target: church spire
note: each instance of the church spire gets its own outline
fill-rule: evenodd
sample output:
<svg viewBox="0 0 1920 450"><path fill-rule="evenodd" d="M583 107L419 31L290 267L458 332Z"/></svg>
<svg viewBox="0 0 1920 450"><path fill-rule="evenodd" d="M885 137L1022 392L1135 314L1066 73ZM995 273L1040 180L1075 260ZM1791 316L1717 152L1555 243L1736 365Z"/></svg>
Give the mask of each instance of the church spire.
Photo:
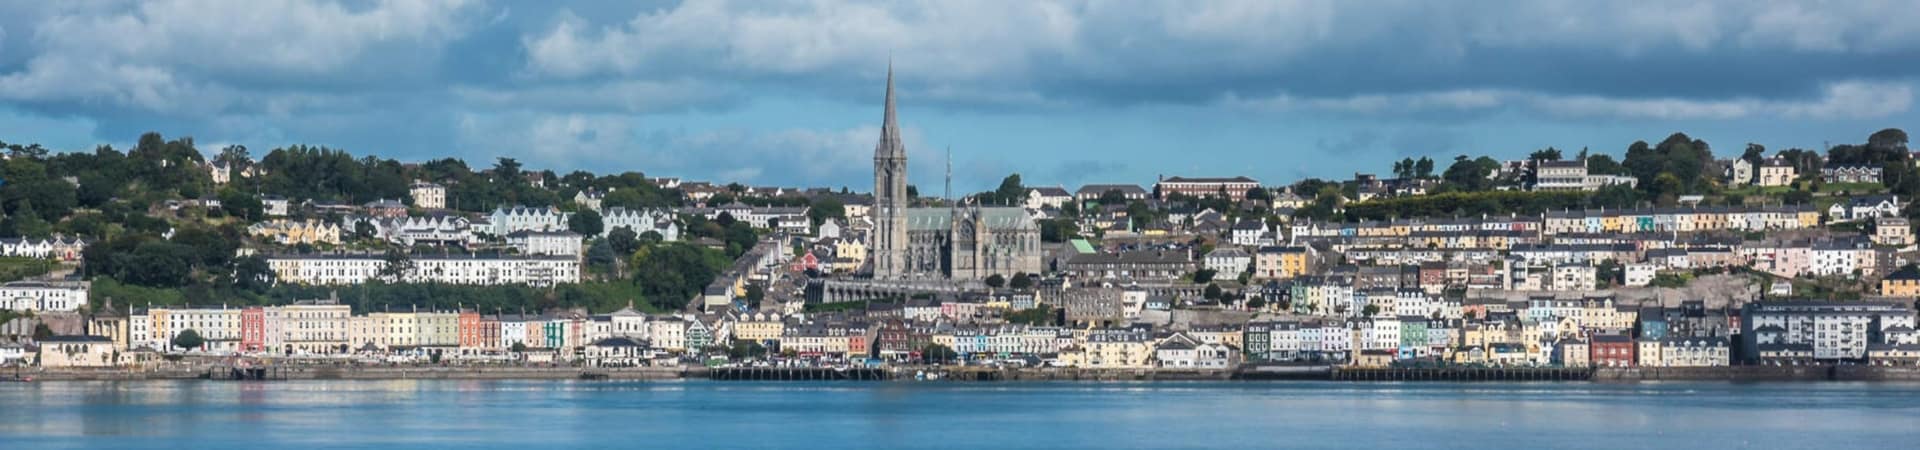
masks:
<svg viewBox="0 0 1920 450"><path fill-rule="evenodd" d="M897 122L897 118L892 65L889 60L882 131L882 135L875 151L875 158L905 158L905 152Z"/></svg>

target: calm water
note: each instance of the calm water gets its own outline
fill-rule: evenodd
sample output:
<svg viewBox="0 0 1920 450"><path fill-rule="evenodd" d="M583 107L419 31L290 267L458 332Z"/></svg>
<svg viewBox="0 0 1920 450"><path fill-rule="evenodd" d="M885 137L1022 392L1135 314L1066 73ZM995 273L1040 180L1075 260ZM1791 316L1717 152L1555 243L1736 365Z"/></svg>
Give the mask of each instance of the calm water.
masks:
<svg viewBox="0 0 1920 450"><path fill-rule="evenodd" d="M184 382L0 384L0 449L63 448L429 448L445 446L505 448L842 448L1212 448L1241 447L1370 448L1914 448L1920 440L1920 385L1860 384L1563 384L1117 383L939 384L473 381L330 381L243 383Z"/></svg>

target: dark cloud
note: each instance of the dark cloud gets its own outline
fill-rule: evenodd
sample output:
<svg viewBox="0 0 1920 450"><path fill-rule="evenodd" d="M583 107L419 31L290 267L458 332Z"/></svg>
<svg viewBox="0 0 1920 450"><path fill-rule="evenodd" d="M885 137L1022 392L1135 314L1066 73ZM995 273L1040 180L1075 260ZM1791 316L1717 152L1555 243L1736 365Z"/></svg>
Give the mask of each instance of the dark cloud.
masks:
<svg viewBox="0 0 1920 450"><path fill-rule="evenodd" d="M1312 156L1251 154L1275 171L1305 171L1372 164L1366 159L1473 152L1479 143L1466 130L1524 119L1628 127L1644 122L1766 120L1872 121L1909 115L1920 62L1920 8L1874 0L1806 6L1795 2L1716 0L1681 4L1556 0L1475 2L1468 5L1389 0L1379 2L1243 1L1113 3L1080 1L733 2L673 1L508 2L483 0L205 5L158 0L114 3L23 2L0 4L0 106L27 114L95 123L96 139L123 143L148 130L258 146L305 142L406 157L509 154L556 167L630 167L769 181L860 182L872 136L855 133L872 119L822 121L748 113L764 99L870 105L889 58L898 64L903 93L917 110L947 114L1027 117L1073 131L1077 118L1153 110L1163 118L1189 110L1223 109L1274 120L1315 119L1334 125L1290 138ZM956 160L957 184L989 184L1022 167L1043 167L1033 181L1075 184L1152 171L1159 164L1115 161L1165 157L1140 151L1129 158L1018 148L1016 144ZM663 129L653 118L703 117L703 130ZM917 153L915 173L938 174L944 166ZM1249 164L1194 158L1209 169L1238 170Z"/></svg>

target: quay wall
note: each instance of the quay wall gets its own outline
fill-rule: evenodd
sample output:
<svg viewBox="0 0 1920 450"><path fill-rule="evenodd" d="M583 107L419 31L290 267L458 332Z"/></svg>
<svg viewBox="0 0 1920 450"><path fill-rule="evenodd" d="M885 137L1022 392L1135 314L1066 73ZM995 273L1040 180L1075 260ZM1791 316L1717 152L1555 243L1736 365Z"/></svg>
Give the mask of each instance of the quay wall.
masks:
<svg viewBox="0 0 1920 450"><path fill-rule="evenodd" d="M1443 382L1456 381L1650 382L1669 381L1790 382L1847 381L1920 382L1920 367L1846 366L1750 366L1679 368L1605 368L1587 369L1539 368L1370 368L1314 366L1271 367L1249 366L1233 370L1105 369L1071 368L1006 368L943 366L906 366L844 370L813 368L749 368L649 367L612 369L563 367L324 366L259 367L239 370L231 367L202 365L135 369L28 369L0 374L0 378L24 377L40 381L232 380L399 380L422 379L508 380L651 380L710 379L736 381L903 381L926 380L955 381L1110 381L1114 382L1264 380Z"/></svg>
<svg viewBox="0 0 1920 450"><path fill-rule="evenodd" d="M1854 366L1728 366L1720 367L1653 368L1649 367L1619 368L1600 368L1595 370L1594 380L1613 382L1659 381L1725 381L1748 382L1781 381L1920 381L1920 367Z"/></svg>

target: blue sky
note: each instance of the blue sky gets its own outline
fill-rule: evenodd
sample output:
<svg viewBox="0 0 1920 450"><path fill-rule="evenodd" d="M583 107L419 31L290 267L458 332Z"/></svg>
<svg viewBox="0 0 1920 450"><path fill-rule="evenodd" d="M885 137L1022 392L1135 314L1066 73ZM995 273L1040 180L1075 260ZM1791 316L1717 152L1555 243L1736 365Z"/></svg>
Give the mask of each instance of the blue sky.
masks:
<svg viewBox="0 0 1920 450"><path fill-rule="evenodd" d="M1920 6L1910 1L1783 2L1777 1L1615 2L1583 1L1103 1L1039 0L519 2L476 0L298 1L157 0L0 3L0 139L70 150L131 143L143 130L193 137L208 153L233 142L262 154L275 147L304 142L413 161L452 156L476 163L510 155L537 169L641 170L650 174L767 184L868 188L886 65L894 62L915 185L937 186L946 148L953 148L957 189L980 190L1017 171L1032 185L1152 181L1156 175L1250 175L1271 184L1386 170L1397 158L1467 154L1514 158L1547 146L1618 153L1635 140L1656 141L1677 130L1706 140L1724 157L1753 142L1775 149L1860 141L1881 127L1920 128L1913 102L1920 61Z"/></svg>

